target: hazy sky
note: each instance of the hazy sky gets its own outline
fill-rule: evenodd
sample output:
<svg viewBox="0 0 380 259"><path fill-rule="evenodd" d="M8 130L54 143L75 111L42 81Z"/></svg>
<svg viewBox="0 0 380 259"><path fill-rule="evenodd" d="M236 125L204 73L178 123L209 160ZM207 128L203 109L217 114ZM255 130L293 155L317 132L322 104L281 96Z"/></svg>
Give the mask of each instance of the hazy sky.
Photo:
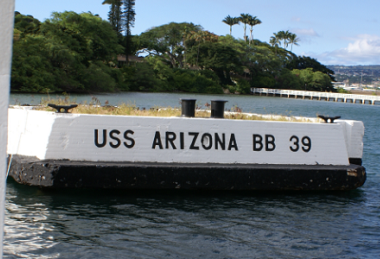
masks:
<svg viewBox="0 0 380 259"><path fill-rule="evenodd" d="M294 46L292 51L299 55L311 56L324 64L359 65L380 64L380 0L320 0L316 1L294 0L197 0L136 0L136 19L135 26L132 30L132 34L139 34L153 27L172 22L190 22L201 25L204 29L219 35L229 34L229 26L221 22L227 15L238 16L242 13L248 13L260 19L262 24L255 26L253 33L255 39L268 42L273 33L282 30L287 30L297 34L300 39L299 46ZM16 0L16 10L24 14L29 14L42 21L50 17L53 11L61 12L66 10L80 13L90 11L106 20L110 5L102 5L103 0L33 0ZM234 37L243 38L243 25L234 25L232 33Z"/></svg>

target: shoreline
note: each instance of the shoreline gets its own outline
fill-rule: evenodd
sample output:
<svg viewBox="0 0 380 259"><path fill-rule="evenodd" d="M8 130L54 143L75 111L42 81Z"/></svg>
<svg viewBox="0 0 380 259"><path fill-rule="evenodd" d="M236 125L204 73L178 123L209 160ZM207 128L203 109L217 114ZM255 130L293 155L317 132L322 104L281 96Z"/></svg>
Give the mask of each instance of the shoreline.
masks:
<svg viewBox="0 0 380 259"><path fill-rule="evenodd" d="M186 94L207 95L211 95L230 96L228 95L237 96L247 96L254 95L251 93L247 94L239 93L230 93L226 92L222 93L211 93L213 94L205 93L183 92L168 92L138 91L116 91L114 92L87 92L89 93L75 92L70 93L64 92L55 92L45 93L23 92L10 92L11 95L45 95L43 96L58 95L66 96L75 95L79 95L83 96L87 95L91 96L98 95L102 95L122 93L148 93L171 94ZM380 96L380 91L372 90L374 91L355 90L351 90L346 93L341 93L344 94L367 95L375 95ZM304 91L299 89L287 89L271 88L267 88L273 90L283 90L300 91ZM311 92L324 93L326 92L320 91L309 91ZM331 91L327 93L340 93L338 92L331 92Z"/></svg>

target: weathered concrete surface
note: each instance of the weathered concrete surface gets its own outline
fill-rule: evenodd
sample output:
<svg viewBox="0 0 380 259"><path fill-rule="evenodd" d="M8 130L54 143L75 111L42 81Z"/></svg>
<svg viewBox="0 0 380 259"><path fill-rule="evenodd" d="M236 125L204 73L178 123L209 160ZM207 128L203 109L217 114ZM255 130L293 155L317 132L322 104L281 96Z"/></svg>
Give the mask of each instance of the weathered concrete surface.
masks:
<svg viewBox="0 0 380 259"><path fill-rule="evenodd" d="M1 0L0 5L0 71L0 229L3 229L4 215L5 186L6 172L6 156L7 142L8 120L8 107L9 101L10 79L11 70L12 48L13 27L14 19L14 0ZM0 258L2 256L3 231L0 231Z"/></svg>
<svg viewBox="0 0 380 259"><path fill-rule="evenodd" d="M366 179L366 175L364 167L352 164L348 166L302 165L269 165L247 164L242 165L236 164L227 165L223 164L189 164L167 163L89 162L62 161L52 160L39 161L35 159L18 157L12 159L10 174L18 183L34 186L50 188L88 188L125 189L136 190L140 189L163 190L177 189L190 190L348 190L355 189L363 185Z"/></svg>
<svg viewBox="0 0 380 259"><path fill-rule="evenodd" d="M359 121L337 121L337 123L308 123L277 121L243 120L226 120L203 118L128 116L77 114L68 114L48 112L19 108L9 109L9 123L8 154L30 156L35 156L42 160L60 160L64 159L84 161L132 162L183 163L259 164L338 165L349 165L349 158L362 158L364 127L363 123Z"/></svg>

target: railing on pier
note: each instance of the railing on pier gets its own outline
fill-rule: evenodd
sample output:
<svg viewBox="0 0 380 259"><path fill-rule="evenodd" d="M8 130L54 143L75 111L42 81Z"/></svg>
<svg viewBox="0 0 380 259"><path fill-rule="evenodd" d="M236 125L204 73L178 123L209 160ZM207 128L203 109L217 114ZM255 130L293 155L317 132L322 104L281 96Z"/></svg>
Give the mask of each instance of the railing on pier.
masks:
<svg viewBox="0 0 380 259"><path fill-rule="evenodd" d="M273 96L285 97L290 98L290 97L306 99L315 100L321 100L330 101L332 100L336 102L342 102L359 103L364 104L366 103L374 105L375 103L380 104L380 96L369 95L347 94L340 93L322 92L311 91L293 90L272 89L266 88L251 88L251 93L260 95Z"/></svg>

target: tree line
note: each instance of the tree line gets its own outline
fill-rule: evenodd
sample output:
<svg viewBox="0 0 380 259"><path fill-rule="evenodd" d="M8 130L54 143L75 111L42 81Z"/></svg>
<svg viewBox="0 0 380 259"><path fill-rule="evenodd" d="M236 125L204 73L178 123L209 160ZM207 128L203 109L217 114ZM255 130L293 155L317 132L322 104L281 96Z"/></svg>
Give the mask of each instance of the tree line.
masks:
<svg viewBox="0 0 380 259"><path fill-rule="evenodd" d="M107 0L102 3L110 5L110 9L107 22L91 12L78 14L73 12L53 13L50 19L41 22L29 15L25 15L15 12L14 49L12 69L11 88L12 92L81 92L144 91L167 92L220 93L226 92L247 94L251 87L260 87L325 91L333 91L332 81L334 72L310 57L300 57L286 49L289 45L297 45L299 41L295 34L285 31L274 34L269 43L253 38L253 27L261 23L257 17L246 14L236 17L227 16L222 22L230 26L230 35L220 36L206 30L192 23L171 23L154 27L138 35L132 35L131 30L135 21L134 0ZM244 24L244 39L237 39L231 36L232 26L240 22ZM117 59L123 54L128 61L122 64ZM250 37L246 36L246 26L250 26ZM144 57L139 60L127 58L136 56Z"/></svg>
<svg viewBox="0 0 380 259"><path fill-rule="evenodd" d="M88 13L77 14L73 12L53 13L50 19L42 22L29 15L22 15L16 11L14 27L11 87L11 92L33 92L37 93L60 92L78 92L127 90L122 73L116 66L116 58L118 54L123 53L124 49L118 42L117 35L108 22L95 15Z"/></svg>

